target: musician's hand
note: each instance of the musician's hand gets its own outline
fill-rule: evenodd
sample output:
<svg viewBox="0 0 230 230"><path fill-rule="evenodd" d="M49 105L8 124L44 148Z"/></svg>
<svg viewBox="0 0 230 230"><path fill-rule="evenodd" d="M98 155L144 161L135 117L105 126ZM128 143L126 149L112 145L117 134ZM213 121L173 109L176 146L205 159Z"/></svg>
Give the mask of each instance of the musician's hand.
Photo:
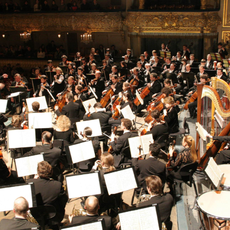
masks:
<svg viewBox="0 0 230 230"><path fill-rule="evenodd" d="M122 92L119 92L119 98L123 97L122 96Z"/></svg>
<svg viewBox="0 0 230 230"><path fill-rule="evenodd" d="M176 149L172 146L169 146L169 153L170 157L172 157L175 150Z"/></svg>
<svg viewBox="0 0 230 230"><path fill-rule="evenodd" d="M122 106L118 105L116 107L120 112L121 107Z"/></svg>
<svg viewBox="0 0 230 230"><path fill-rule="evenodd" d="M72 215L74 214L72 214L68 216L69 222L70 223L72 223L72 220L74 216Z"/></svg>
<svg viewBox="0 0 230 230"><path fill-rule="evenodd" d="M111 87L114 91L115 87L114 84L113 86L112 84Z"/></svg>
<svg viewBox="0 0 230 230"><path fill-rule="evenodd" d="M149 83L147 85L149 89L151 86L151 84Z"/></svg>
<svg viewBox="0 0 230 230"><path fill-rule="evenodd" d="M111 135L111 139L110 137L111 141L109 142L113 142L115 139L115 134L113 132Z"/></svg>
<svg viewBox="0 0 230 230"><path fill-rule="evenodd" d="M112 100L115 100L115 96L112 96Z"/></svg>
<svg viewBox="0 0 230 230"><path fill-rule="evenodd" d="M54 111L56 111L60 108L56 105L54 109L56 110Z"/></svg>
<svg viewBox="0 0 230 230"><path fill-rule="evenodd" d="M194 91L190 91L188 94L188 96L192 94L193 92Z"/></svg>
<svg viewBox="0 0 230 230"><path fill-rule="evenodd" d="M162 97L161 102L164 103L164 98L163 99Z"/></svg>
<svg viewBox="0 0 230 230"><path fill-rule="evenodd" d="M167 110L165 108L163 111L164 116L168 115L167 114Z"/></svg>
<svg viewBox="0 0 230 230"><path fill-rule="evenodd" d="M116 226L116 229L119 230L121 229L121 225L119 221Z"/></svg>
<svg viewBox="0 0 230 230"><path fill-rule="evenodd" d="M104 90L103 92L102 90L102 95L104 95L107 91L108 90Z"/></svg>
<svg viewBox="0 0 230 230"><path fill-rule="evenodd" d="M61 93L59 93L55 96L57 97L61 96Z"/></svg>
<svg viewBox="0 0 230 230"><path fill-rule="evenodd" d="M2 78L8 78L8 75L6 74L1 75L4 77Z"/></svg>
<svg viewBox="0 0 230 230"><path fill-rule="evenodd" d="M153 121L151 121L148 125L147 131L150 131L151 130L153 125Z"/></svg>
<svg viewBox="0 0 230 230"><path fill-rule="evenodd" d="M209 137L211 139L213 139L213 135L212 137L209 133L206 133L206 138Z"/></svg>

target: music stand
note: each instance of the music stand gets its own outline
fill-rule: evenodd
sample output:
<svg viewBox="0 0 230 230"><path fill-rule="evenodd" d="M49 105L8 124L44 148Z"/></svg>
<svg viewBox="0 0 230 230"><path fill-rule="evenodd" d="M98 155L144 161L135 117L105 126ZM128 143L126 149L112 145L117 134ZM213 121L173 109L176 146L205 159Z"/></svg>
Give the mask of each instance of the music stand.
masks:
<svg viewBox="0 0 230 230"><path fill-rule="evenodd" d="M121 225L121 229L130 230L136 229L141 230L153 230L151 229L157 230L161 230L162 226L160 216L159 209L157 204L155 204L144 207L133 208L125 211L121 211L119 214L120 223Z"/></svg>
<svg viewBox="0 0 230 230"><path fill-rule="evenodd" d="M39 78L30 78L32 83L33 90L34 94L35 92L38 88L38 86L40 83L41 82Z"/></svg>
<svg viewBox="0 0 230 230"><path fill-rule="evenodd" d="M62 70L62 71L64 74L68 74L68 66L59 66Z"/></svg>
<svg viewBox="0 0 230 230"><path fill-rule="evenodd" d="M209 70L205 69L204 71L207 75L208 73L209 78L216 76L216 72L218 71L214 70Z"/></svg>
<svg viewBox="0 0 230 230"><path fill-rule="evenodd" d="M47 77L48 76L49 76L48 80L49 78L49 82L47 83L51 84L53 82L54 76L56 73L57 72L51 71L45 71Z"/></svg>
<svg viewBox="0 0 230 230"><path fill-rule="evenodd" d="M192 87L194 82L194 73L192 72L187 73L183 72L182 74L182 78L183 82L185 79L187 84L188 89Z"/></svg>
<svg viewBox="0 0 230 230"><path fill-rule="evenodd" d="M215 53L211 52L210 54L213 61L216 61L217 60L216 57Z"/></svg>

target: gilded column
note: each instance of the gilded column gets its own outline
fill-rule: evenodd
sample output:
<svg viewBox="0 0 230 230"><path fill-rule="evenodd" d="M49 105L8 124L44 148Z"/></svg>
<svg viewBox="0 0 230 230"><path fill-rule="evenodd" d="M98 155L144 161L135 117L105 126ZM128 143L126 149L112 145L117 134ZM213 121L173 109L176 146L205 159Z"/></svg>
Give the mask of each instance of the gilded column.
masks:
<svg viewBox="0 0 230 230"><path fill-rule="evenodd" d="M206 8L207 2L206 0L201 0L201 7L199 7L203 10L207 9Z"/></svg>
<svg viewBox="0 0 230 230"><path fill-rule="evenodd" d="M139 9L144 9L145 1L146 0L139 0Z"/></svg>

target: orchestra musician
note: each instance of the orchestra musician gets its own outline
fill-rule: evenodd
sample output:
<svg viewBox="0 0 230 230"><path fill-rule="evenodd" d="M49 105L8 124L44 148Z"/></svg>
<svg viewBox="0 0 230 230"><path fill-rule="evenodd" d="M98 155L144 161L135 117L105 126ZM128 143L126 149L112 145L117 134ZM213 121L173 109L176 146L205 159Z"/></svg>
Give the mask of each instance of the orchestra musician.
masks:
<svg viewBox="0 0 230 230"><path fill-rule="evenodd" d="M105 84L103 77L102 78L101 73L98 69L95 73L95 79L91 80L92 81L88 84L91 86L98 98L97 100L99 101L102 95L102 91L105 89L105 85L104 82ZM94 97L94 95L90 94L91 96L89 97Z"/></svg>
<svg viewBox="0 0 230 230"><path fill-rule="evenodd" d="M163 110L164 118L165 122L168 124L169 134L171 133L175 133L179 131L179 124L178 117L178 113L180 110L178 106L179 105L175 105L175 101L174 101L173 97L169 96L170 97L166 97L164 100L165 109Z"/></svg>
<svg viewBox="0 0 230 230"><path fill-rule="evenodd" d="M68 79L69 76L75 76L76 75L75 70L75 68L74 63L69 62L68 65L67 73L65 75L65 79Z"/></svg>
<svg viewBox="0 0 230 230"><path fill-rule="evenodd" d="M189 60L190 51L187 46L188 45L183 45L182 56L182 58L186 58L184 59Z"/></svg>
<svg viewBox="0 0 230 230"><path fill-rule="evenodd" d="M62 92L65 88L66 85L64 79L63 73L61 68L57 67L56 70L56 75L54 75L54 80L51 85L51 89L53 92L53 96L56 97L58 93Z"/></svg>
<svg viewBox="0 0 230 230"><path fill-rule="evenodd" d="M84 69L82 67L78 67L77 72L76 79L78 79L78 84L82 85L83 88L85 88L88 84L86 76L84 74Z"/></svg>
<svg viewBox="0 0 230 230"><path fill-rule="evenodd" d="M59 67L63 67L68 65L67 56L66 55L62 55L61 57L62 61L59 63Z"/></svg>
<svg viewBox="0 0 230 230"><path fill-rule="evenodd" d="M89 74L94 75L97 69L97 67L95 63L93 63L89 66L91 66L91 71L90 69Z"/></svg>
<svg viewBox="0 0 230 230"><path fill-rule="evenodd" d="M52 60L48 60L47 63L47 65L44 70L46 72L53 72L54 71L54 67L52 63Z"/></svg>
<svg viewBox="0 0 230 230"><path fill-rule="evenodd" d="M64 90L56 95L59 96L60 96L66 93L66 92L70 92L70 93L74 94L75 90L75 80L73 76L69 76L67 82L67 83Z"/></svg>
<svg viewBox="0 0 230 230"><path fill-rule="evenodd" d="M50 89L49 85L47 81L47 76L45 75L41 75L40 78L41 83L40 84L38 87L37 91L33 94L34 97L38 97L45 96L47 103L48 103L49 94L47 90L47 89L49 90Z"/></svg>
<svg viewBox="0 0 230 230"><path fill-rule="evenodd" d="M211 54L207 54L207 60L205 64L206 69L210 70L213 69L213 63L212 59Z"/></svg>
<svg viewBox="0 0 230 230"><path fill-rule="evenodd" d="M111 87L114 92L114 94L117 94L122 91L122 83L118 82L118 77L117 75L113 75L112 74L111 79L112 84L107 87L102 93L103 94L105 94Z"/></svg>
<svg viewBox="0 0 230 230"><path fill-rule="evenodd" d="M227 50L224 48L222 43L220 41L218 44L218 52L223 60L224 58L225 60L225 56L229 55L228 54Z"/></svg>
<svg viewBox="0 0 230 230"><path fill-rule="evenodd" d="M88 65L87 65L85 57L84 56L81 60L81 66L78 66L82 68L84 76L85 75L89 72L89 70Z"/></svg>

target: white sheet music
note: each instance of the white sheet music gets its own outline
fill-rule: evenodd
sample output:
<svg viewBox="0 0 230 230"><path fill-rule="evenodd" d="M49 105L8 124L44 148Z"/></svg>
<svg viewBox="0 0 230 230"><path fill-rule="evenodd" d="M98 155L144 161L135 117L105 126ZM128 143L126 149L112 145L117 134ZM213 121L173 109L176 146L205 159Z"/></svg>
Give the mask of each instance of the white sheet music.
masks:
<svg viewBox="0 0 230 230"><path fill-rule="evenodd" d="M18 186L14 186L10 187L0 188L0 212L5 211L13 210L14 203L15 199L22 196L23 197L27 200L29 204L29 208L33 207L33 203L31 185L29 184L25 184Z"/></svg>
<svg viewBox="0 0 230 230"><path fill-rule="evenodd" d="M8 100L4 99L0 99L0 113L5 113L6 111L7 104Z"/></svg>
<svg viewBox="0 0 230 230"><path fill-rule="evenodd" d="M200 136L203 140L203 141L207 141L206 140L208 133L199 122L196 122L196 125L197 129L196 129Z"/></svg>
<svg viewBox="0 0 230 230"><path fill-rule="evenodd" d="M39 102L40 106L39 110L43 110L48 108L45 96L41 96L43 97L37 97L27 98L26 101L28 107L28 111L31 112L33 111L32 107L32 103L36 101Z"/></svg>
<svg viewBox="0 0 230 230"><path fill-rule="evenodd" d="M217 188L219 184L221 179L222 179L222 175L224 174L220 169L218 165L216 163L212 157L210 157L208 163L207 167L205 168L205 172L213 183L216 188Z"/></svg>
<svg viewBox="0 0 230 230"><path fill-rule="evenodd" d="M15 93L11 93L11 94L7 96L7 98L11 98L19 96L22 92L13 92Z"/></svg>
<svg viewBox="0 0 230 230"><path fill-rule="evenodd" d="M215 114L214 117L221 128L223 128L224 122L224 121L223 117L219 114L217 110L215 110Z"/></svg>
<svg viewBox="0 0 230 230"><path fill-rule="evenodd" d="M101 190L99 178L99 172L94 172L96 173L81 174L83 175L67 176L66 179L68 195L69 199L73 198L89 196L93 195L97 195L101 194Z"/></svg>
<svg viewBox="0 0 230 230"><path fill-rule="evenodd" d="M152 134L149 134L147 135L140 136L128 138L129 144L131 155L134 158L138 158L140 156L139 153L139 147L140 145L142 149L141 151L141 155L144 155L149 153L149 147L150 143L153 143L153 139Z"/></svg>
<svg viewBox="0 0 230 230"><path fill-rule="evenodd" d="M83 105L86 112L88 112L89 103L91 105L90 109L90 113L96 112L95 111L93 106L95 106L93 105L97 103L95 98L93 98L82 102Z"/></svg>
<svg viewBox="0 0 230 230"><path fill-rule="evenodd" d="M139 93L137 89L136 92L136 96L140 102L142 106L144 103L144 102Z"/></svg>
<svg viewBox="0 0 230 230"><path fill-rule="evenodd" d="M135 116L132 111L129 105L126 106L122 109L121 110L123 117L131 120L131 121L135 119Z"/></svg>
<svg viewBox="0 0 230 230"><path fill-rule="evenodd" d="M44 157L43 154L37 154L39 155L35 155L26 157L16 158L15 160L16 166L18 177L21 177L31 175L37 174L37 166L39 162L44 161Z"/></svg>
<svg viewBox="0 0 230 230"><path fill-rule="evenodd" d="M81 225L82 226L78 226L68 227L64 229L66 230L103 230L102 226L102 222L100 221L92 223Z"/></svg>
<svg viewBox="0 0 230 230"><path fill-rule="evenodd" d="M83 134L84 128L89 127L92 129L92 133L91 137L100 136L102 135L101 126L99 120L100 119L95 119L91 120L78 122L76 122L76 124L77 129L79 136L82 131Z"/></svg>
<svg viewBox="0 0 230 230"><path fill-rule="evenodd" d="M116 194L125 191L135 188L137 188L137 184L133 170L133 168L129 168L117 171L116 171L106 174L104 174L105 181L109 195L112 194Z"/></svg>
<svg viewBox="0 0 230 230"><path fill-rule="evenodd" d="M148 207L131 211L123 212L124 213L119 213L119 217L121 225L121 229L124 230L156 230L160 229L159 223L158 221L156 207L154 206L150 207Z"/></svg>
<svg viewBox="0 0 230 230"><path fill-rule="evenodd" d="M28 113L29 127L29 129L37 129L41 128L39 129L46 128L52 128L52 113L50 112L46 112L48 113Z"/></svg>
<svg viewBox="0 0 230 230"><path fill-rule="evenodd" d="M95 156L95 154L93 146L92 141L87 141L74 145L69 146L70 153L73 165L75 163L76 163L90 159L94 158Z"/></svg>
<svg viewBox="0 0 230 230"><path fill-rule="evenodd" d="M34 147L36 146L36 142L35 129L26 129L24 130L9 130L8 133L8 138L9 148L19 148L30 147Z"/></svg>

